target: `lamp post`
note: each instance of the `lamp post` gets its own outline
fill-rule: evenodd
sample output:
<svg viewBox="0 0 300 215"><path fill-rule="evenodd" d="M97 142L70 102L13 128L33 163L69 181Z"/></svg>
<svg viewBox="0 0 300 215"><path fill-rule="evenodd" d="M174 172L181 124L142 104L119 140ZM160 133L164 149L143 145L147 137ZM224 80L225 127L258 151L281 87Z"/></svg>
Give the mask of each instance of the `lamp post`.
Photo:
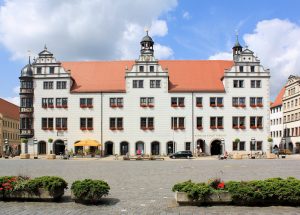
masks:
<svg viewBox="0 0 300 215"><path fill-rule="evenodd" d="M33 143L33 153L34 159L38 159L38 157L35 153L35 145L37 144L37 140L38 139L34 138Z"/></svg>
<svg viewBox="0 0 300 215"><path fill-rule="evenodd" d="M3 151L5 159L8 159L9 158L7 153L8 143L9 145L8 140L9 139L5 139L4 142Z"/></svg>
<svg viewBox="0 0 300 215"><path fill-rule="evenodd" d="M255 137L251 138L251 147L250 145L251 153L251 159L253 159L252 154L252 150L254 146L255 142L255 138L253 138Z"/></svg>
<svg viewBox="0 0 300 215"><path fill-rule="evenodd" d="M283 137L282 140L284 147L284 157L283 155L280 157L285 158L286 156L286 142L287 142L285 137ZM279 155L278 156L279 158Z"/></svg>

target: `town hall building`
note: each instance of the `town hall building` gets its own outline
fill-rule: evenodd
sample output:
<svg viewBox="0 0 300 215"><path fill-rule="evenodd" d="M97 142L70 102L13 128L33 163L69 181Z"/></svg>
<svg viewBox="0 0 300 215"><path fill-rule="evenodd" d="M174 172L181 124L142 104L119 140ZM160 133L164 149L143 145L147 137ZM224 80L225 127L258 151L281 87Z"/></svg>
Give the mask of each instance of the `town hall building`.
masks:
<svg viewBox="0 0 300 215"><path fill-rule="evenodd" d="M159 60L154 57L154 42L148 34L140 42L141 47L139 58L134 61L103 61L61 62L55 59L54 55L46 48L31 62L22 69L20 79L20 133L22 138L28 139L28 144L23 144L22 153L55 154L64 153L65 149L76 151L75 143L84 140L94 140L100 143L99 149L106 155L133 155L140 154L164 155L183 150L190 150L194 153L201 151L208 155L217 155L226 152L266 152L268 148L270 99L270 71L262 66L259 60L250 49L241 47L237 39L233 49L233 60Z"/></svg>

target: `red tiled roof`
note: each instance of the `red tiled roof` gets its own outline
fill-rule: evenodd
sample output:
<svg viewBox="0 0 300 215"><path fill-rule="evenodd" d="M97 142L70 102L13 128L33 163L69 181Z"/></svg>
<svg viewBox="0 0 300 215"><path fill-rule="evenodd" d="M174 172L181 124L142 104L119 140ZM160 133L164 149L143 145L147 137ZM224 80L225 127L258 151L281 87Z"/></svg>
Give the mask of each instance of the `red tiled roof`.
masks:
<svg viewBox="0 0 300 215"><path fill-rule="evenodd" d="M164 61L159 61L163 68L163 69L168 68L169 76L169 92L189 92L193 91L210 92L225 92L221 79L224 74L224 70L233 67L233 61L211 60L166 60ZM62 62L62 66L67 70L70 70L71 75L75 82L70 92L125 92L125 68L132 68L134 61L98 61L96 62Z"/></svg>
<svg viewBox="0 0 300 215"><path fill-rule="evenodd" d="M282 99L285 92L285 87L283 87L280 91L276 98L274 102L272 103L271 108L282 105Z"/></svg>
<svg viewBox="0 0 300 215"><path fill-rule="evenodd" d="M19 107L1 98L0 99L0 114L1 114L6 117L11 118L9 119L19 120Z"/></svg>

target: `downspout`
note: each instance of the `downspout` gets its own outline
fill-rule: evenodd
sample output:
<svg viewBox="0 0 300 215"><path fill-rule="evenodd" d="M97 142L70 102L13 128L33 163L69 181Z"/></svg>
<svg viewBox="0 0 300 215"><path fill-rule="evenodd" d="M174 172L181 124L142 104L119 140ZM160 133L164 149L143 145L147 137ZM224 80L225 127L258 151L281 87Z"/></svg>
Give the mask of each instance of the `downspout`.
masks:
<svg viewBox="0 0 300 215"><path fill-rule="evenodd" d="M101 124L101 152L102 156L104 156L103 151L103 94L102 92L100 93L101 97L101 112L100 110L101 114L101 120L100 118Z"/></svg>
<svg viewBox="0 0 300 215"><path fill-rule="evenodd" d="M195 154L194 139L194 94L192 91L192 147Z"/></svg>

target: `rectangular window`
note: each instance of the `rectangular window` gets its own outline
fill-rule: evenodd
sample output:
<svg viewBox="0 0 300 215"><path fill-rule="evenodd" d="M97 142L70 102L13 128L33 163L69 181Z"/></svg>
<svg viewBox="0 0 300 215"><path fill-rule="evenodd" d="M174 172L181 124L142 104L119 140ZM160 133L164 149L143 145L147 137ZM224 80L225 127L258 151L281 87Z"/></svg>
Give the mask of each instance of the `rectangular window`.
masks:
<svg viewBox="0 0 300 215"><path fill-rule="evenodd" d="M161 81L159 80L150 80L150 88L161 88Z"/></svg>
<svg viewBox="0 0 300 215"><path fill-rule="evenodd" d="M80 129L83 130L93 130L93 118L80 118Z"/></svg>
<svg viewBox="0 0 300 215"><path fill-rule="evenodd" d="M191 142L185 142L185 149L186 151L190 151L191 149Z"/></svg>
<svg viewBox="0 0 300 215"><path fill-rule="evenodd" d="M133 88L143 88L143 80L133 80Z"/></svg>
<svg viewBox="0 0 300 215"><path fill-rule="evenodd" d="M202 107L203 106L202 101L202 97L196 97L196 106L198 107Z"/></svg>
<svg viewBox="0 0 300 215"><path fill-rule="evenodd" d="M53 118L42 118L42 129L45 130L53 130Z"/></svg>
<svg viewBox="0 0 300 215"><path fill-rule="evenodd" d="M184 102L185 98L183 97L172 97L171 100L171 106L174 107L185 107L185 103Z"/></svg>
<svg viewBox="0 0 300 215"><path fill-rule="evenodd" d="M172 117L171 120L171 129L177 130L178 129L183 129L181 130L185 129L185 118L183 117Z"/></svg>
<svg viewBox="0 0 300 215"><path fill-rule="evenodd" d="M257 128L262 129L263 127L263 117L250 117L250 128L254 129Z"/></svg>
<svg viewBox="0 0 300 215"><path fill-rule="evenodd" d="M197 122L197 129L199 130L203 129L202 121L202 117L197 117L196 120L197 118L196 124Z"/></svg>
<svg viewBox="0 0 300 215"><path fill-rule="evenodd" d="M59 108L67 108L68 106L68 99L66 98L56 98L56 107Z"/></svg>
<svg viewBox="0 0 300 215"><path fill-rule="evenodd" d="M210 117L210 128L213 129L218 129L216 128L220 129L223 129L223 117Z"/></svg>
<svg viewBox="0 0 300 215"><path fill-rule="evenodd" d="M117 117L119 118L110 118L110 130L123 130L123 118Z"/></svg>
<svg viewBox="0 0 300 215"><path fill-rule="evenodd" d="M91 98L80 98L80 107L83 108L93 108L93 99Z"/></svg>
<svg viewBox="0 0 300 215"><path fill-rule="evenodd" d="M56 88L59 89L66 89L66 81L57 81L56 84Z"/></svg>
<svg viewBox="0 0 300 215"><path fill-rule="evenodd" d="M150 72L154 72L154 66L150 66Z"/></svg>
<svg viewBox="0 0 300 215"><path fill-rule="evenodd" d="M261 88L261 80L251 80L251 88Z"/></svg>
<svg viewBox="0 0 300 215"><path fill-rule="evenodd" d="M210 106L213 107L217 107L215 106L219 107L223 107L224 106L223 103L223 97L210 97Z"/></svg>
<svg viewBox="0 0 300 215"><path fill-rule="evenodd" d="M49 67L49 74L54 74L54 71L55 67Z"/></svg>
<svg viewBox="0 0 300 215"><path fill-rule="evenodd" d="M53 81L44 81L43 84L43 89L53 89Z"/></svg>
<svg viewBox="0 0 300 215"><path fill-rule="evenodd" d="M232 120L232 125L234 129L245 129L245 117L233 117Z"/></svg>
<svg viewBox="0 0 300 215"><path fill-rule="evenodd" d="M236 88L243 88L244 86L244 80L234 80L233 83L233 87Z"/></svg>
<svg viewBox="0 0 300 215"><path fill-rule="evenodd" d="M245 149L245 142L243 141L239 141L241 142L233 142L232 146L233 144L233 151L244 151Z"/></svg>
<svg viewBox="0 0 300 215"><path fill-rule="evenodd" d="M141 97L140 100L140 106L143 107L154 107L154 97Z"/></svg>
<svg viewBox="0 0 300 215"><path fill-rule="evenodd" d="M139 70L140 72L144 72L144 66L139 66Z"/></svg>
<svg viewBox="0 0 300 215"><path fill-rule="evenodd" d="M239 71L242 72L244 71L244 67L243 66L239 66Z"/></svg>
<svg viewBox="0 0 300 215"><path fill-rule="evenodd" d="M141 117L140 120L140 128L143 130L153 130L154 128L154 118L152 117Z"/></svg>
<svg viewBox="0 0 300 215"><path fill-rule="evenodd" d="M42 68L41 67L37 67L37 74L41 74Z"/></svg>
<svg viewBox="0 0 300 215"><path fill-rule="evenodd" d="M56 130L67 130L67 118L56 118Z"/></svg>
<svg viewBox="0 0 300 215"><path fill-rule="evenodd" d="M112 108L119 107L123 107L123 98L110 98L110 107L114 107Z"/></svg>
<svg viewBox="0 0 300 215"><path fill-rule="evenodd" d="M255 66L250 66L250 68L251 72L255 72Z"/></svg>

